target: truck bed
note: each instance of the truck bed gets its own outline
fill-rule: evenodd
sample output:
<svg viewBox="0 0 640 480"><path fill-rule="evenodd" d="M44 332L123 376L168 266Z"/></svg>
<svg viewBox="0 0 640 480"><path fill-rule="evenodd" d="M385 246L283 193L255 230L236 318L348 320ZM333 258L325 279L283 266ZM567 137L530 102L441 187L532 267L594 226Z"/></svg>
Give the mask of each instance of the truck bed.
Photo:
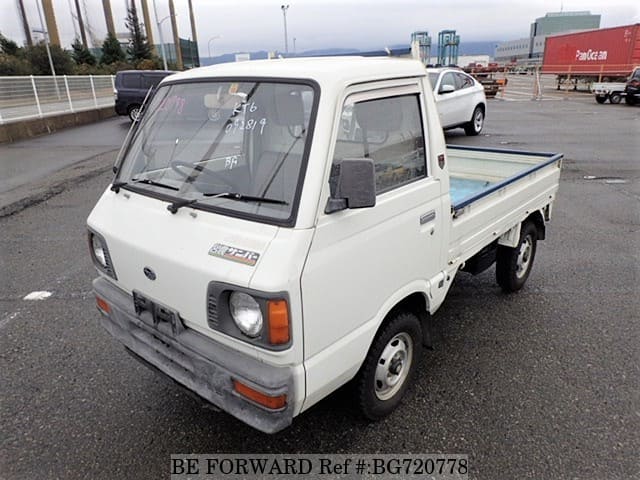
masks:
<svg viewBox="0 0 640 480"><path fill-rule="evenodd" d="M532 212L543 209L554 199L558 186L562 154L529 152L458 146L447 146L450 177L450 190L452 221L450 236L449 261L466 260L526 218Z"/></svg>

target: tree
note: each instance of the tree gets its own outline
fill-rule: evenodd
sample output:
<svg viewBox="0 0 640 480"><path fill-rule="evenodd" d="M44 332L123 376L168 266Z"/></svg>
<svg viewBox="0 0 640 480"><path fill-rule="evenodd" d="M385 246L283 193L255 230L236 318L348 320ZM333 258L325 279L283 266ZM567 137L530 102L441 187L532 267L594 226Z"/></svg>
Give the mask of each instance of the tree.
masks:
<svg viewBox="0 0 640 480"><path fill-rule="evenodd" d="M73 59L77 65L85 64L90 65L96 65L96 59L85 45L81 43L77 37L72 44L72 50L71 54Z"/></svg>
<svg viewBox="0 0 640 480"><path fill-rule="evenodd" d="M117 62L121 62L125 60L125 54L122 49L116 37L112 33L108 33L107 37L103 43L102 50L102 56L100 60L100 64L111 64Z"/></svg>
<svg viewBox="0 0 640 480"><path fill-rule="evenodd" d="M52 75L46 46L43 40L41 42L31 47L24 47L25 57L32 66L32 73L36 75ZM49 45L52 61L57 75L65 75L72 74L74 66L72 59L68 52L57 45Z"/></svg>
<svg viewBox="0 0 640 480"><path fill-rule="evenodd" d="M13 41L7 38L0 32L0 52L10 56L18 56L21 50L19 46Z"/></svg>
<svg viewBox="0 0 640 480"><path fill-rule="evenodd" d="M134 62L152 58L151 48L143 31L137 13L135 2L132 2L131 6L128 10L127 18L125 23L130 33L130 38L129 45L127 49L127 53L130 59Z"/></svg>
<svg viewBox="0 0 640 480"><path fill-rule="evenodd" d="M32 72L32 68L28 61L24 59L17 56L8 55L0 52L0 76L19 75L30 75Z"/></svg>

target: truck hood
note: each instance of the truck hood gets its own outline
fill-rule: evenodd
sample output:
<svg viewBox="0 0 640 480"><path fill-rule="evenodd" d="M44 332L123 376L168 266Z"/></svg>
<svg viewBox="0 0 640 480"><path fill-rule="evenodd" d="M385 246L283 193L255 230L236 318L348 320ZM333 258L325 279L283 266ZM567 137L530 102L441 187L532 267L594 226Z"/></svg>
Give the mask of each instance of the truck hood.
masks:
<svg viewBox="0 0 640 480"><path fill-rule="evenodd" d="M174 215L167 210L167 202L123 190L117 194L107 189L87 220L89 228L102 235L106 242L116 275L118 286L129 293L135 290L147 297L179 312L186 325L207 334L212 335L207 323L207 286L212 281L221 281L243 287L248 287L252 277L259 266L265 252L278 231L277 227L183 207ZM152 281L145 273L145 269L151 270L156 277Z"/></svg>

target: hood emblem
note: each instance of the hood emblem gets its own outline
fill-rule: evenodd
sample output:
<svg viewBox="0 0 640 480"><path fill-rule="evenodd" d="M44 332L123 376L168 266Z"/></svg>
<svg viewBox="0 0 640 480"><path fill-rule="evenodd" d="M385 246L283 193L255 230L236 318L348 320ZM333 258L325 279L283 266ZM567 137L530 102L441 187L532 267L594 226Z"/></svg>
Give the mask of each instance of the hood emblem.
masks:
<svg viewBox="0 0 640 480"><path fill-rule="evenodd" d="M154 281L156 278L156 274L152 269L148 267L144 267L143 271L146 277L150 280Z"/></svg>

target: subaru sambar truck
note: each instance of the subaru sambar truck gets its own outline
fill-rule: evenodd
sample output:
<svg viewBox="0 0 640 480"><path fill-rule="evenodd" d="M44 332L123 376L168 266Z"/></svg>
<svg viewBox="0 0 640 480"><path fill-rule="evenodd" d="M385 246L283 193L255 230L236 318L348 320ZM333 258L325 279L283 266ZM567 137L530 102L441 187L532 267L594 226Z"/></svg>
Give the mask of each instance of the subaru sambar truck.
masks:
<svg viewBox="0 0 640 480"><path fill-rule="evenodd" d="M344 384L353 380L360 410L369 419L381 419L397 407L419 367L422 346L428 341L427 321L439 308L459 271L478 273L495 263L497 283L508 293L522 288L530 274L539 240L543 239L558 187L563 155L446 146L427 72L417 60L346 57L242 62L191 70L164 79L129 134L115 167L115 176L88 218L89 247L98 275L93 284L102 326L135 356L225 412L262 431L274 433L287 427L295 417Z"/></svg>

